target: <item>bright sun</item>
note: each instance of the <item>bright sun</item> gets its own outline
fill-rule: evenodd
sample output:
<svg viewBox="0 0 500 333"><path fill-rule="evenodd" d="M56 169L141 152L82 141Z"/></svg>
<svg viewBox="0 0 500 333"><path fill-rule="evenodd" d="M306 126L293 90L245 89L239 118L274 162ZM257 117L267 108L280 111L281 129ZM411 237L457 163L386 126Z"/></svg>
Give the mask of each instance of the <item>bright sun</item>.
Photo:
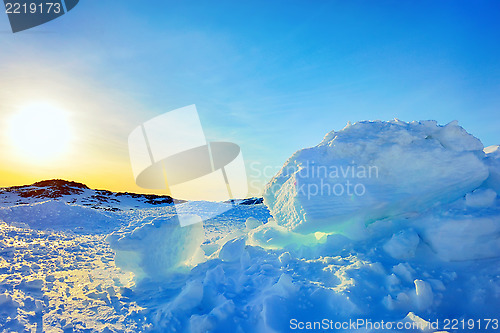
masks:
<svg viewBox="0 0 500 333"><path fill-rule="evenodd" d="M67 150L72 136L70 125L68 121L68 117L66 112L52 105L44 103L36 103L20 108L20 110L12 116L9 126L9 138L17 154L36 162L43 161L47 161L58 157Z"/></svg>

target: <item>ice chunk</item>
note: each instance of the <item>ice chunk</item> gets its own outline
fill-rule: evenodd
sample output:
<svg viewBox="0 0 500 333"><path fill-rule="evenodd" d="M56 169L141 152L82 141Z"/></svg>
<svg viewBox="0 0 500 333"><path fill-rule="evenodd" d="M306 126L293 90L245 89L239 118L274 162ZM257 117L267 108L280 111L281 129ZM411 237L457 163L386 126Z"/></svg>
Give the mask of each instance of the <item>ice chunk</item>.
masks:
<svg viewBox="0 0 500 333"><path fill-rule="evenodd" d="M277 294L278 295L282 297L289 297L289 295L297 292L299 288L298 286L293 283L293 281L292 277L286 274L282 274L279 279L278 282L271 287L268 292Z"/></svg>
<svg viewBox="0 0 500 333"><path fill-rule="evenodd" d="M401 309L401 308L405 309L411 306L411 302L412 302L409 296L405 293L401 292L402 293L398 293L396 297L394 299L391 295L387 295L383 300L383 304L387 307L386 308L390 310Z"/></svg>
<svg viewBox="0 0 500 333"><path fill-rule="evenodd" d="M219 257L221 260L231 262L239 260L242 254L245 247L245 239L243 238L239 238L228 241L224 244L221 249L219 253Z"/></svg>
<svg viewBox="0 0 500 333"><path fill-rule="evenodd" d="M427 321L419 317L412 312L409 312L408 314L401 322L405 328L405 331L409 332L413 332L432 333L430 332L439 333L448 333L443 331L437 331L439 322L435 321L433 322Z"/></svg>
<svg viewBox="0 0 500 333"><path fill-rule="evenodd" d="M492 206L495 201L497 195L496 192L491 189L478 189L474 191L467 194L466 195L466 205L472 207L487 207Z"/></svg>
<svg viewBox="0 0 500 333"><path fill-rule="evenodd" d="M203 298L203 284L199 281L194 280L187 283L183 290L181 292L170 305L170 309L177 311L184 311L192 309L198 305L199 305Z"/></svg>
<svg viewBox="0 0 500 333"><path fill-rule="evenodd" d="M181 227L176 217L158 217L144 223L131 231L120 232L116 232L108 236L107 239L116 254L115 261L118 266L125 270L134 272L137 278L148 276L153 279L160 279L175 271L181 270L190 265L191 261L200 250L200 246L204 239L203 223Z"/></svg>
<svg viewBox="0 0 500 333"><path fill-rule="evenodd" d="M390 240L384 244L383 249L390 255L394 258L399 259L407 259L412 257L415 255L415 251L420 241L418 234L412 230L404 230L397 234L394 234Z"/></svg>
<svg viewBox="0 0 500 333"><path fill-rule="evenodd" d="M424 310L431 306L433 301L433 292L431 287L429 283L425 281L417 279L414 281L415 287L415 301L416 305L419 310Z"/></svg>
<svg viewBox="0 0 500 333"><path fill-rule="evenodd" d="M415 273L414 269L407 263L401 263L393 267L393 272L408 282L414 281L413 280L413 276Z"/></svg>
<svg viewBox="0 0 500 333"><path fill-rule="evenodd" d="M387 295L383 300L383 303L387 309L391 310L402 309L410 309L410 308L421 311L425 310L432 306L434 299L434 294L431 285L427 282L416 278L413 282L415 287L414 291L402 292L398 293L394 299L391 295Z"/></svg>
<svg viewBox="0 0 500 333"><path fill-rule="evenodd" d="M489 177L485 182L485 186L490 188L496 191L496 193L500 195L500 148L499 144L494 146L490 146L485 148L484 150L487 155L486 162L489 168Z"/></svg>
<svg viewBox="0 0 500 333"><path fill-rule="evenodd" d="M426 217L425 220L426 225L423 229L423 238L442 259L453 261L469 260L491 258L500 256L500 240L498 235L500 234L500 225L498 215L472 217L466 215L447 218L442 216Z"/></svg>
<svg viewBox="0 0 500 333"><path fill-rule="evenodd" d="M200 316L195 314L190 317L189 324L189 332L195 332L228 331L232 331L231 326L231 320L234 316L234 313L236 308L234 302L231 300L226 300L221 304L212 309L208 314Z"/></svg>
<svg viewBox="0 0 500 333"><path fill-rule="evenodd" d="M288 160L278 174L267 184L264 194L264 201L279 225L303 234L318 232L339 232L354 237L363 237L363 226L371 222L411 212L420 212L437 204L452 202L481 185L488 177L488 167L483 160L485 155L480 141L468 133L455 122L440 127L433 121L406 123L398 120L387 122L376 121L372 122L366 121L353 124L334 134L330 133L318 146L298 151Z"/></svg>
<svg viewBox="0 0 500 333"><path fill-rule="evenodd" d="M477 139L473 137L465 131L462 127L458 125L458 121L455 120L431 134L434 137L446 148L451 150L460 151L478 151L483 150L483 146L481 142ZM428 127L432 129L432 125Z"/></svg>

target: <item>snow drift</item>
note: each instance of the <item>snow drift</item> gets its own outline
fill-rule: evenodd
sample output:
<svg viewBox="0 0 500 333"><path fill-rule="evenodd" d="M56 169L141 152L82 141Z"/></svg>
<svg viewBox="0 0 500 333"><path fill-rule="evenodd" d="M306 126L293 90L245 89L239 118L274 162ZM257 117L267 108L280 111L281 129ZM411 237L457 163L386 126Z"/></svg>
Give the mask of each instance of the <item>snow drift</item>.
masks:
<svg viewBox="0 0 500 333"><path fill-rule="evenodd" d="M97 232L96 227L100 231L108 231L120 224L120 221L109 212L94 209L84 206L53 200L45 200L45 201L28 204L24 204L7 207L0 207L0 219L7 222L16 223L23 223L28 225L34 229L72 229L76 230L91 229Z"/></svg>

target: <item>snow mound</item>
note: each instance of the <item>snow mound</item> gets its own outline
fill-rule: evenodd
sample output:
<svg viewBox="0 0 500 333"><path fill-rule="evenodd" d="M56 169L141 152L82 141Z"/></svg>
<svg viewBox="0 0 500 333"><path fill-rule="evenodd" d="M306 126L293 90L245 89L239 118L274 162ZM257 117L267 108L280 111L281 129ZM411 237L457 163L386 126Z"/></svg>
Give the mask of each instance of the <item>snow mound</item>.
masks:
<svg viewBox="0 0 500 333"><path fill-rule="evenodd" d="M35 229L42 229L65 230L72 229L76 231L89 230L96 232L104 232L116 227L121 222L109 212L102 211L79 205L53 200L46 200L46 201L30 204L23 204L14 206L0 207L0 219L6 222L13 223L24 223Z"/></svg>
<svg viewBox="0 0 500 333"><path fill-rule="evenodd" d="M349 125L339 132L330 132L319 145L298 151L288 160L280 171L265 187L264 200L278 224L297 233L307 234L317 232L342 233L352 238L363 238L366 225L382 219L388 219L424 211L437 205L453 202L479 186L489 177L491 167L486 164L482 143L454 122L441 126L434 121L406 122L396 120L388 122L374 121L364 121Z"/></svg>

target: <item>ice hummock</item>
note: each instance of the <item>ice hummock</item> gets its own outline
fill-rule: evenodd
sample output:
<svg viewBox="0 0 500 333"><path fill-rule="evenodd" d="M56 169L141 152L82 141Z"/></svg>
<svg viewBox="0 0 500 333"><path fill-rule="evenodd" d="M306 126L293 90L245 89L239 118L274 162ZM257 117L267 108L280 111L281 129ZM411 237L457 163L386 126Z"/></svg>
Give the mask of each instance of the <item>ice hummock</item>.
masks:
<svg viewBox="0 0 500 333"><path fill-rule="evenodd" d="M440 204L453 202L481 185L488 177L490 173L481 142L454 122L441 126L434 121L406 122L395 120L390 122L376 121L365 121L347 125L342 131L328 133L319 145L296 152L268 184L264 193L264 199L278 225L298 233L331 232L343 233L353 237L363 237L363 230L365 226L378 220L396 218L408 214L421 212ZM493 165L497 160L492 161L488 164Z"/></svg>

